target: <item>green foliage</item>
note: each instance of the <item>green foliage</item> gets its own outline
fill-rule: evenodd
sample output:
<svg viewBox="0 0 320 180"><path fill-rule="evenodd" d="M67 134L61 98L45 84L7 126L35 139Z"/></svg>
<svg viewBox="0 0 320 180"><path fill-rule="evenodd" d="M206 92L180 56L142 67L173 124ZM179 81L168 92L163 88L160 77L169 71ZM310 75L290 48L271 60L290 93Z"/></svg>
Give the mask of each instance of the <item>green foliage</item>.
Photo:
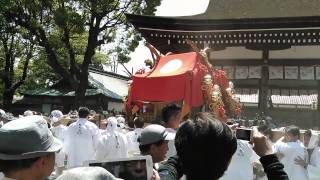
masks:
<svg viewBox="0 0 320 180"><path fill-rule="evenodd" d="M86 20L85 17L80 14L74 9L70 7L60 7L55 10L54 9L53 15L54 21L57 26L62 29L66 27L67 28L72 32L78 34L84 33L85 31L85 27L84 25Z"/></svg>
<svg viewBox="0 0 320 180"><path fill-rule="evenodd" d="M89 0L0 0L0 32L2 37L4 26L16 25L15 32L23 39L32 34L37 50L29 65L28 76L24 85L19 89L19 93L25 89L41 88L47 87L54 82L62 78L68 79L71 82L74 77L74 82L80 82L79 76L72 73L87 73L80 71L79 67L85 67L88 63L99 68L106 64L110 64L111 56L117 58L118 62L123 63L130 61L129 55L138 45L141 38L134 29L126 22L125 13L129 13L149 15L153 15L161 0L97 0L93 1ZM17 78L22 72L22 66L23 58L20 58L21 62L16 68ZM17 45L17 50L23 52L23 45ZM7 28L4 32L12 31ZM4 55L0 53L0 60ZM2 70L0 64L0 76Z"/></svg>
<svg viewBox="0 0 320 180"><path fill-rule="evenodd" d="M26 89L40 89L49 87L51 85L60 79L61 79L50 67L47 63L46 61L46 57L45 53L42 48L37 52L37 56L30 62L29 67L28 76L24 85L24 86L19 89L19 92L22 92Z"/></svg>

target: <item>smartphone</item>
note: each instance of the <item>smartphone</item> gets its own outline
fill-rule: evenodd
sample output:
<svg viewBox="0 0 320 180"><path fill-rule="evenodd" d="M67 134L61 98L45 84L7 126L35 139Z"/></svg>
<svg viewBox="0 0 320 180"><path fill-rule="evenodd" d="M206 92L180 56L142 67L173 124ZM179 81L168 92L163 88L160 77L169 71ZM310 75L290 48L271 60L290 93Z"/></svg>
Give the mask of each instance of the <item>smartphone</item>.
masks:
<svg viewBox="0 0 320 180"><path fill-rule="evenodd" d="M135 156L137 157L124 158L112 159L101 161L87 161L83 164L86 166L98 166L103 168L107 170L117 178L118 178L126 180L147 180L151 179L153 172L153 164L151 156Z"/></svg>
<svg viewBox="0 0 320 180"><path fill-rule="evenodd" d="M252 132L251 134L252 129L246 128L237 128L236 131L236 135L237 139L246 140L246 141L250 141L251 137Z"/></svg>

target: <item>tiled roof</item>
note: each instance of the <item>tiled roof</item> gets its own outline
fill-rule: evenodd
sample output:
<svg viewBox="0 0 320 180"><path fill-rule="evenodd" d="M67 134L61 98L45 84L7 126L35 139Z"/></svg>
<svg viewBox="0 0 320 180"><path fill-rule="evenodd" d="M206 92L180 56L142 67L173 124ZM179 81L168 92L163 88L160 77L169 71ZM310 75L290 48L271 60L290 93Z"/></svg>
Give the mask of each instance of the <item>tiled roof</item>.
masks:
<svg viewBox="0 0 320 180"><path fill-rule="evenodd" d="M99 87L103 87L115 93L120 96L126 96L128 92L128 83L126 79L121 79L116 77L110 76L96 72L91 71L90 70L89 75L92 81L94 81L99 84Z"/></svg>
<svg viewBox="0 0 320 180"><path fill-rule="evenodd" d="M75 91L65 91L54 89L38 89L36 90L27 90L24 92L23 93L24 95L35 96L51 96L55 97L60 96L68 96L70 97L75 96ZM108 90L94 89L87 89L85 95L88 96L92 96L100 94L102 94L106 96L111 98L116 99L122 100L124 98Z"/></svg>
<svg viewBox="0 0 320 180"><path fill-rule="evenodd" d="M92 88L86 90L86 96L93 96L95 95L102 94L110 98L121 100L122 100L124 96L126 96L128 91L128 87L127 82L128 78L116 75L115 74L106 72L98 71L90 69L89 72L89 78L88 76L89 83L89 87L91 87ZM22 93L22 94L26 95L41 96L75 96L75 91L66 90L52 89L48 88L50 89L42 89L28 90Z"/></svg>

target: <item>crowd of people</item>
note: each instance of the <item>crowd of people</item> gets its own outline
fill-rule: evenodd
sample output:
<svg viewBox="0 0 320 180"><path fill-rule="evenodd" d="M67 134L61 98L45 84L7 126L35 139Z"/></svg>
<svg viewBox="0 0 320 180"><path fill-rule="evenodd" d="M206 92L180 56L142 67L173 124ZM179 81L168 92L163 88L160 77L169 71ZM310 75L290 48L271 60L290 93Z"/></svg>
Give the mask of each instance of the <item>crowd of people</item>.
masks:
<svg viewBox="0 0 320 180"><path fill-rule="evenodd" d="M98 121L92 121L92 111L85 107L80 107L74 115L73 120L66 121L66 116L59 110L52 111L49 117L37 115L31 111L26 111L23 116L16 118L10 113L0 110L0 170L3 174L0 179L42 180L47 178L60 180L71 179L116 179L110 172L100 167L84 167L86 162L94 160L101 161L110 159L125 158L143 155L151 156L153 163L153 173L151 180L177 180L181 179L194 180L211 180L215 179L228 180L262 180L267 179L278 180L320 180L320 138L316 131L308 130L301 134L299 128L295 126L289 126L280 131L275 131L267 125L252 128L251 141L237 139L235 133L238 125L232 122L224 123L216 119L209 113L202 112L182 122L181 109L177 104L169 104L162 109L162 119L160 124L148 124L140 117L134 117L134 127L130 129L124 116L110 114L105 118ZM135 176L117 177L124 179L139 179L139 175Z"/></svg>

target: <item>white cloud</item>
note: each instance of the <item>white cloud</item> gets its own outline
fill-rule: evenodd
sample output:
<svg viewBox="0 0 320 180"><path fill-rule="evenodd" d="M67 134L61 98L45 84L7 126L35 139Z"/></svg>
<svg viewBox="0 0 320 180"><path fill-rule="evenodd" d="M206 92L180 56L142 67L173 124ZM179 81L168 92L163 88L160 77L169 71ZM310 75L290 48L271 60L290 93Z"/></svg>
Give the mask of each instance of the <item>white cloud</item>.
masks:
<svg viewBox="0 0 320 180"><path fill-rule="evenodd" d="M156 15L159 16L183 16L199 14L204 13L210 0L162 0L162 2L160 6L157 9Z"/></svg>

